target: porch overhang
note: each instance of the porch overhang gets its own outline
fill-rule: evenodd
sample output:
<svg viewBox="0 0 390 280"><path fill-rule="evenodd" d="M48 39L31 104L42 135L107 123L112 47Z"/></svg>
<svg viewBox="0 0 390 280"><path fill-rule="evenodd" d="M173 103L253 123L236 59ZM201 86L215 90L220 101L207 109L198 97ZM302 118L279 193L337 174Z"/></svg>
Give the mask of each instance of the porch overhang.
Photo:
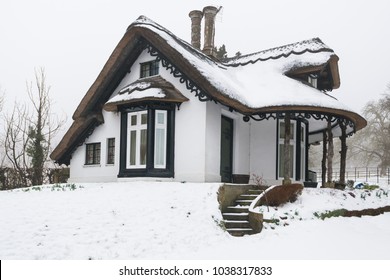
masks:
<svg viewBox="0 0 390 280"><path fill-rule="evenodd" d="M286 114L289 114L291 119L298 119L308 123L309 144L312 144L323 140L323 133L327 130L329 121L330 121L332 129L333 137L339 137L343 134L340 125L345 126L347 135L351 135L357 131L363 128L367 125L367 121L356 112L334 108L306 106L276 106L259 109L254 111L249 114L244 114L243 121L248 121L251 119L258 121L273 119L283 119Z"/></svg>

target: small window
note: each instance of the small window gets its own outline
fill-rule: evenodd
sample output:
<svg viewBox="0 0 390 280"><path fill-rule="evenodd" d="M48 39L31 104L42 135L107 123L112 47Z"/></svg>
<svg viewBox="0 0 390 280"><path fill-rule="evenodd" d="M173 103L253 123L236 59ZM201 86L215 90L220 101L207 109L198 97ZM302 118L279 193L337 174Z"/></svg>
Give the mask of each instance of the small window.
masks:
<svg viewBox="0 0 390 280"><path fill-rule="evenodd" d="M317 88L317 76L310 74L308 77L308 83L310 84L315 88Z"/></svg>
<svg viewBox="0 0 390 280"><path fill-rule="evenodd" d="M146 78L144 77L154 76L159 74L159 62L155 60L156 61L150 61L145 63L141 63L141 69L140 78Z"/></svg>
<svg viewBox="0 0 390 280"><path fill-rule="evenodd" d="M115 160L115 138L108 138L107 141L107 164L114 164Z"/></svg>
<svg viewBox="0 0 390 280"><path fill-rule="evenodd" d="M91 144L86 144L86 165L89 165L100 164L100 160L101 144L99 143L89 143Z"/></svg>

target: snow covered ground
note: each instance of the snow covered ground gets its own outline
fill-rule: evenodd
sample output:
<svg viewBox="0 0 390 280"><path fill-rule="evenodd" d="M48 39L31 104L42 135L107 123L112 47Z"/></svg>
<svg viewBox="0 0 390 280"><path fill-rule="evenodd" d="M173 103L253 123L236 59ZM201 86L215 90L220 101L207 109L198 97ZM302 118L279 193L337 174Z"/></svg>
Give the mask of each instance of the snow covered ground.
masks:
<svg viewBox="0 0 390 280"><path fill-rule="evenodd" d="M294 203L290 203L276 209L262 207L265 218L285 218L276 225L267 224L260 234L241 237L232 237L218 225L222 217L218 208L217 195L219 184L171 183L152 182L134 182L130 183L110 183L76 184L76 189L47 186L39 188L0 192L0 259L74 259L78 260L97 259L301 259L390 259L390 212L376 217L365 216L361 218L330 218L323 220L316 218L312 213L343 208L354 210L390 205L390 192L387 184L382 184L383 190L366 192L362 190L341 191L328 189L305 189L301 197Z"/></svg>

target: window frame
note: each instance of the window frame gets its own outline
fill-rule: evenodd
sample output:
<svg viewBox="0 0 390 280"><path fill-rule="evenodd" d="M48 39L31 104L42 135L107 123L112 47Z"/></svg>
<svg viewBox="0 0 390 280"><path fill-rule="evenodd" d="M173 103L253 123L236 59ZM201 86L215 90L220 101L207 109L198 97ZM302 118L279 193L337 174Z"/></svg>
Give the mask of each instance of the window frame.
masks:
<svg viewBox="0 0 390 280"><path fill-rule="evenodd" d="M282 129L282 124L284 124L284 120L279 120L277 123L278 127L277 144L278 153L277 162L277 177L280 179L284 177L284 173L282 173L282 169L284 168L284 164L282 161L282 157L284 157L284 149L282 150L282 146L284 147L284 129ZM296 144L297 134L296 127L297 125L295 120L291 120L291 125L290 132L291 130L290 147L290 158L292 155L290 166L291 164L291 170L292 174L290 174L290 178L295 178L296 174Z"/></svg>
<svg viewBox="0 0 390 280"><path fill-rule="evenodd" d="M159 61L155 60L151 60L146 62L140 63L140 78L145 78L153 76L159 75ZM146 68L148 69L145 69Z"/></svg>
<svg viewBox="0 0 390 280"><path fill-rule="evenodd" d="M154 168L159 169L165 169L166 167L166 163L167 141L167 118L168 114L167 110L155 110L155 124L154 131L155 135L154 148ZM163 134L162 136L163 142L163 146L158 145L158 137L157 130L163 130ZM160 164L157 162L160 160L159 157L158 149L159 149L162 148L162 161L164 161ZM164 122L159 124L159 120L158 115L161 114L165 117L163 118Z"/></svg>
<svg viewBox="0 0 390 280"><path fill-rule="evenodd" d="M291 179L295 179L297 181L304 181L307 179L308 161L308 123L306 120L298 119L292 119L291 122L292 126L294 123L293 136L290 140L290 145L293 151L292 154L293 155L292 162L292 174L290 174ZM281 118L277 122L276 148L277 153L276 172L276 179L278 180L283 179L283 173L280 172L283 167L281 159L283 150L281 149L281 145L284 145L284 139L282 135L281 123L285 123Z"/></svg>
<svg viewBox="0 0 390 280"><path fill-rule="evenodd" d="M101 143L99 142L95 142L91 143L86 143L85 146L85 165L89 166L96 165L100 165L101 159ZM91 158L89 155L89 152L92 152L92 157L92 161L88 160ZM92 147L92 150L89 150L89 147Z"/></svg>
<svg viewBox="0 0 390 280"><path fill-rule="evenodd" d="M120 156L119 162L120 166L118 176L119 178L124 177L174 177L174 138L175 116L176 105L171 103L155 103L151 102L146 105L139 106L125 107L120 108L121 112ZM127 144L129 139L128 125L129 119L128 115L143 111L147 111L147 144L146 142L147 150L146 166L139 166L136 168L128 168L127 162L129 145ZM165 111L166 121L164 153L165 165L166 166L155 164L156 126L156 117L158 112Z"/></svg>
<svg viewBox="0 0 390 280"><path fill-rule="evenodd" d="M147 109L142 111L132 112L127 114L128 122L128 128L127 132L129 136L127 140L127 154L126 165L127 169L146 168L147 154L147 141L148 125L147 116L148 118L148 113ZM131 136L132 132L135 132L134 157L134 163L132 163L132 148L133 140ZM146 143L144 143L145 154L143 159L142 150L143 143L142 138L145 137L144 140ZM146 114L146 123L143 123L143 118ZM136 122L133 126L132 121L134 116ZM146 134L143 134L143 131L146 131Z"/></svg>
<svg viewBox="0 0 390 280"><path fill-rule="evenodd" d="M107 148L106 146L107 151L106 158L106 164L109 165L114 165L115 163L115 148L116 144L115 137L110 137L112 138L107 138L106 142Z"/></svg>

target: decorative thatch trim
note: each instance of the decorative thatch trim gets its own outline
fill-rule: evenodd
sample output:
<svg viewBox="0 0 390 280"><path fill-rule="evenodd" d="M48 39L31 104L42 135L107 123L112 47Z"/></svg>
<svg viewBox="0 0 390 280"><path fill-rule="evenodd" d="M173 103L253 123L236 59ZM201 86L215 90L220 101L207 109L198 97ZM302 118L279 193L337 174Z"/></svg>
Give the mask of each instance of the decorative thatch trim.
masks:
<svg viewBox="0 0 390 280"><path fill-rule="evenodd" d="M54 160L59 163L69 165L72 153L79 146L83 144L84 140L90 136L96 127L104 122L101 114L93 114L86 118L80 118L74 121L71 126L63 137L60 143L53 151L50 156Z"/></svg>
<svg viewBox="0 0 390 280"><path fill-rule="evenodd" d="M124 90L120 90L118 94L120 96L126 96L130 95L134 92L139 91L143 91L152 88L156 88L160 89L165 97L153 97L135 98L128 100L122 100L113 102L109 101L105 104L103 108L107 111L118 111L118 106L128 105L136 103L140 103L149 101L153 101L180 104L189 100L183 95L170 83L164 79L160 76L152 76L154 77L144 78L139 80L125 87ZM148 86L140 87L141 84L148 84Z"/></svg>

